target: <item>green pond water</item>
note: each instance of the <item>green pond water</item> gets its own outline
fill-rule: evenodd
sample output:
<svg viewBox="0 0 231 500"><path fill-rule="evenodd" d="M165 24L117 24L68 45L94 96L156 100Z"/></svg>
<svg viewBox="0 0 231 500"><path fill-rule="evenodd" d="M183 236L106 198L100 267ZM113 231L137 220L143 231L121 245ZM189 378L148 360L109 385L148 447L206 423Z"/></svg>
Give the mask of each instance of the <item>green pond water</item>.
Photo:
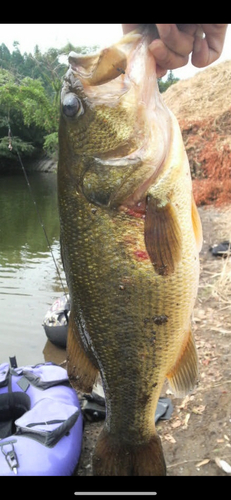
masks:
<svg viewBox="0 0 231 500"><path fill-rule="evenodd" d="M29 364L34 364L50 360L56 362L61 362L65 357L65 351L54 347L48 342L42 323L48 309L57 298L64 294L56 268L39 220L34 202L22 171L17 174L0 175L0 363L8 361L9 357L16 355L18 366ZM30 185L51 246L64 284L66 284L60 256L58 207L57 206L57 193L56 174L34 174L29 176Z"/></svg>

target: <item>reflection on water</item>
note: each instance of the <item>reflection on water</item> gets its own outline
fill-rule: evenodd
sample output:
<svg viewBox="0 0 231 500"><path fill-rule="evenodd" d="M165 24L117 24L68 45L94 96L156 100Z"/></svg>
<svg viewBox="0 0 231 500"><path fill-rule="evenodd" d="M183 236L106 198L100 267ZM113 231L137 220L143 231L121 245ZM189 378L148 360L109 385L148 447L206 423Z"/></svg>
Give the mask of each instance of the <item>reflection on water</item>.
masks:
<svg viewBox="0 0 231 500"><path fill-rule="evenodd" d="M47 310L55 299L63 293L59 277L46 241L41 225L38 220L37 212L23 174L19 171L17 175L0 176L0 363L8 361L9 356L16 355L19 366L26 364L32 364L45 361L43 351L47 339L42 324L43 319ZM59 229L57 202L56 174L34 174L29 177L34 197L59 269L64 284L65 278L60 258ZM50 360L57 362L56 359L52 359L52 349L48 348Z"/></svg>

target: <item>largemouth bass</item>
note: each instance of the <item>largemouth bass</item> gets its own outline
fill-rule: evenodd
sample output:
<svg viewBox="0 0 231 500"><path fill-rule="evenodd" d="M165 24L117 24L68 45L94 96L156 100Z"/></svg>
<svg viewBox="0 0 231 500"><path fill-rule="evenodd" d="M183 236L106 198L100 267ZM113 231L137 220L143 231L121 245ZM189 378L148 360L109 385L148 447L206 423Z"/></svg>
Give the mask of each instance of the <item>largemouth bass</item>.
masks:
<svg viewBox="0 0 231 500"><path fill-rule="evenodd" d="M96 54L82 56L71 52L69 57L70 67L66 75L61 95L61 112L59 136L58 193L60 217L61 250L71 301L71 311L68 334L68 374L73 387L90 392L99 370L103 381L106 403L106 421L95 448L93 459L93 475L133 476L166 475L166 469L161 443L155 428L154 417L159 396L166 376L175 394L183 396L193 388L198 376L197 357L191 327L191 316L197 293L199 274L199 252L202 240L201 224L193 198L189 166L177 120L165 105L158 90L154 60L148 48L150 41L148 31L136 31L124 36L118 43Z"/></svg>

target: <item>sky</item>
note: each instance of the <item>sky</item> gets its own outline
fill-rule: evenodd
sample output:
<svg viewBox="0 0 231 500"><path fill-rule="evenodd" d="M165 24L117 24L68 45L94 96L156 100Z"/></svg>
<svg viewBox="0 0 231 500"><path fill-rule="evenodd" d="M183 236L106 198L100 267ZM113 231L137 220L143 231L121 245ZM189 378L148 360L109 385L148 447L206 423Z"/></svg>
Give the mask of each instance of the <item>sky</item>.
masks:
<svg viewBox="0 0 231 500"><path fill-rule="evenodd" d="M122 31L121 24L7 24L0 24L0 44L4 43L11 52L13 49L13 41L19 42L19 48L21 53L28 52L33 53L35 45L39 46L41 52L46 52L50 47L59 48L64 46L69 42L76 46L92 46L97 45L104 47L118 41L122 35ZM185 67L173 70L174 76L181 79L189 78L201 70L188 63ZM231 24L229 24L222 54L220 58L213 64L217 64L222 61L231 59Z"/></svg>

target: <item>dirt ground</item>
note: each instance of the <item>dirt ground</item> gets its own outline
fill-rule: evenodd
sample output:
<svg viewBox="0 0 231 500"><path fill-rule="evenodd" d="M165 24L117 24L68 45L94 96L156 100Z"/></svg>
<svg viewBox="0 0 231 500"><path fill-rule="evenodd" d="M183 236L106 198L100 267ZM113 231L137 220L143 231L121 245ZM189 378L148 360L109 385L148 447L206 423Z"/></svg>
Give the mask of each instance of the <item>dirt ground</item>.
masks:
<svg viewBox="0 0 231 500"><path fill-rule="evenodd" d="M231 474L231 399L230 395L231 381L231 350L230 346L231 338L231 257L227 259L214 257L209 250L211 246L225 240L231 239L231 207L219 208L208 206L199 209L203 227L204 241L202 250L200 255L201 271L199 291L193 318L193 329L199 356L200 374L199 384L191 394L182 400L175 398L168 388L167 382L163 389L162 396L171 398L174 409L169 421L162 420L158 422L157 429L161 438L167 467L167 476L225 476ZM84 429L82 452L75 476L92 476L91 458L97 438L103 425L103 421L98 422L87 422ZM222 469L228 467L227 472Z"/></svg>

